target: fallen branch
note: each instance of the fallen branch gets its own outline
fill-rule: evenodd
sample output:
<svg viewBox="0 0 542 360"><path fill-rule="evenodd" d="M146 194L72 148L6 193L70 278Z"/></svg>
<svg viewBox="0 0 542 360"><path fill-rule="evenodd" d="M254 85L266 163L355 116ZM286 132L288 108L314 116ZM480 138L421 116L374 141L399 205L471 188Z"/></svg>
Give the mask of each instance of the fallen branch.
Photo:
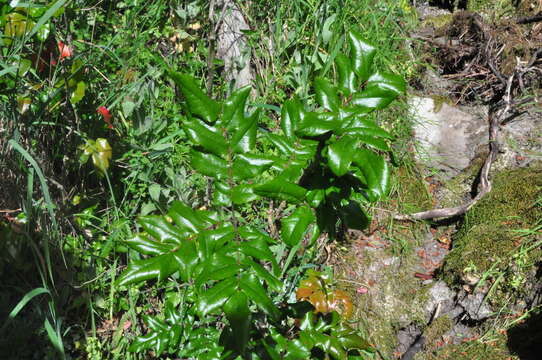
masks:
<svg viewBox="0 0 542 360"><path fill-rule="evenodd" d="M526 24L542 21L542 12L539 12L539 13L533 16L525 17L518 18L516 21L517 24Z"/></svg>

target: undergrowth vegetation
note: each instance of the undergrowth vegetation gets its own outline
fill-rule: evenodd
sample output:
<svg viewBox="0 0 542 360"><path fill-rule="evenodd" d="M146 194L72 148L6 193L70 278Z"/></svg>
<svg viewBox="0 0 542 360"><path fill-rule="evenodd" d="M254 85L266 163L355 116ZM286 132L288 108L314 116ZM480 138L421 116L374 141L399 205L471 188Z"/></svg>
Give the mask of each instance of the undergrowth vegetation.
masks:
<svg viewBox="0 0 542 360"><path fill-rule="evenodd" d="M234 90L222 77L223 62L215 59L210 90L203 87L208 75L209 35L220 16L220 8L210 22L208 0L44 1L0 1L0 217L0 349L6 359L40 358L136 359L164 357L208 359L259 358L263 359L372 358L379 344L369 344L348 321L352 304L347 293L336 289L331 270L315 261L321 247L331 239L340 238L346 229L363 229L370 223L372 206L394 190L393 166L401 162L409 133L404 99L405 79L413 75L414 63L400 45L412 14L407 1L256 1L238 4L252 29L244 31L250 50L243 59L254 64L254 86Z"/></svg>

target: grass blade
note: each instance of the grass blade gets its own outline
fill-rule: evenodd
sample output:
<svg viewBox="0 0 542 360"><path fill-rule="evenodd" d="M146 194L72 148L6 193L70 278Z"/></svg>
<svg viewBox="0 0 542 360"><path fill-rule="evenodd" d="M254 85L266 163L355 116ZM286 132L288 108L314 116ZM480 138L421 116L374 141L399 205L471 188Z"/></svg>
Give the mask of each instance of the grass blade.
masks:
<svg viewBox="0 0 542 360"><path fill-rule="evenodd" d="M58 327L57 327L56 331L52 326L47 318L46 318L44 323L46 331L50 340L53 345L62 355L62 359L65 359L65 354L63 344L60 333Z"/></svg>
<svg viewBox="0 0 542 360"><path fill-rule="evenodd" d="M33 168L38 177L43 194L46 202L46 206L52 223L56 232L58 232L58 226L53 209L53 203L51 199L46 181L44 176L40 168L37 163L34 159L19 143L12 139L7 142L11 147L19 152L30 164ZM53 278L51 262L49 254L49 246L48 241L44 241L44 248L46 261L49 274L51 281L54 287L54 280Z"/></svg>
<svg viewBox="0 0 542 360"><path fill-rule="evenodd" d="M28 38L30 38L48 21L49 21L52 16L63 6L69 1L67 0L59 0L46 11L40 18L31 30L27 35Z"/></svg>
<svg viewBox="0 0 542 360"><path fill-rule="evenodd" d="M3 331L9 323L11 321L16 317L21 310L25 307L27 303L35 297L42 294L46 293L50 295L51 295L50 291L47 289L41 287L33 290L27 293L19 302L13 309L8 316L8 318L4 323L1 330Z"/></svg>

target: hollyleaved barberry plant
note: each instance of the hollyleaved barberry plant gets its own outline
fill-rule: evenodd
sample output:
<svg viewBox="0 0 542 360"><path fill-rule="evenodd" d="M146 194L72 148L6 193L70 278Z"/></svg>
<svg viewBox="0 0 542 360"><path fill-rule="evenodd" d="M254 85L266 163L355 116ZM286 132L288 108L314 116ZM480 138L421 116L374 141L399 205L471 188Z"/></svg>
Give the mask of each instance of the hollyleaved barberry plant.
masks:
<svg viewBox="0 0 542 360"><path fill-rule="evenodd" d="M385 158L392 136L368 117L371 112L384 108L406 89L404 81L395 75L377 72L372 68L376 49L353 31L348 34L350 56L338 55L335 62L338 77L335 83L325 78L315 78L314 91L319 107L309 111L297 98L288 101L281 106L280 131L272 132L259 127L260 110L247 111L250 87L239 89L223 102L218 102L205 95L191 76L167 70L183 95L187 119L182 125L191 145L190 159L193 169L212 179L214 189L211 209L194 209L180 202L174 202L166 216L145 216L138 220L142 232L127 240L126 244L140 255L140 259L132 259L118 281L119 285L130 285L153 279L182 285L183 302L175 307L168 302L164 316L144 318L150 332L134 341L131 350L153 349L157 353L169 353L206 359L248 358L255 359L304 359L330 356L336 359L357 358L372 350L368 343L340 320L337 313L317 314L307 301L287 305L284 275L302 245L310 246L322 232L334 234L340 228L364 229L370 220L365 210L368 204L385 197L389 191L390 170ZM266 199L277 199L289 205L290 213L280 220L280 232L274 237L244 218L245 204ZM278 245L288 248L288 252L273 252ZM290 319L301 319L292 331ZM320 306L318 312L334 306ZM282 257L284 253L291 254L287 260ZM315 288L307 297L320 290Z"/></svg>

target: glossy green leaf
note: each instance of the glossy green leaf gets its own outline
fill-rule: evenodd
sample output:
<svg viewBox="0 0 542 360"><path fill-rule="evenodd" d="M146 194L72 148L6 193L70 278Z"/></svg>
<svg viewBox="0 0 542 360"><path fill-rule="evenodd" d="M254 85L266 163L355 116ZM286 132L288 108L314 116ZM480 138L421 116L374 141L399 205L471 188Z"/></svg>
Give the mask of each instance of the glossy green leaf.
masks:
<svg viewBox="0 0 542 360"><path fill-rule="evenodd" d="M228 152L228 145L225 140L219 129L210 126L194 118L184 122L183 127L189 138L195 146L200 146L209 152L221 157L225 157Z"/></svg>
<svg viewBox="0 0 542 360"><path fill-rule="evenodd" d="M296 132L300 136L307 136L312 137L324 134L330 131L340 128L342 121L337 113L332 113L328 112L324 113L316 113L312 112L306 114L302 120Z"/></svg>
<svg viewBox="0 0 542 360"><path fill-rule="evenodd" d="M239 247L239 248L245 255L250 256L259 260L263 261L267 261L271 263L274 273L278 275L278 266L277 262L273 253L269 248L269 244L264 240L260 238L256 238L251 240L243 242Z"/></svg>
<svg viewBox="0 0 542 360"><path fill-rule="evenodd" d="M335 63L337 68L338 76L338 85L340 89L344 91L345 95L348 95L355 92L355 74L352 68L351 62L349 58L343 54L338 54L335 60Z"/></svg>
<svg viewBox="0 0 542 360"><path fill-rule="evenodd" d="M211 221L197 213L196 211L179 201L174 201L171 206L169 210L168 214L174 221L177 226L188 229L192 232L195 233L211 225Z"/></svg>
<svg viewBox="0 0 542 360"><path fill-rule="evenodd" d="M351 328L347 330L342 330L346 328L343 324L336 327L339 329L333 329L332 334L337 337L337 339L343 348L348 349L354 349L371 351L372 347L367 340L356 334L355 330Z"/></svg>
<svg viewBox="0 0 542 360"><path fill-rule="evenodd" d="M325 191L322 189L316 189L312 190L309 190L306 195L306 199L310 206L314 208L317 208L325 198Z"/></svg>
<svg viewBox="0 0 542 360"><path fill-rule="evenodd" d="M406 83L404 79L400 76L392 74L387 73L383 73L377 72L370 76L367 82L367 86L378 86L381 88L389 90L397 94L397 95L402 94L406 92Z"/></svg>
<svg viewBox="0 0 542 360"><path fill-rule="evenodd" d="M273 345L268 344L265 340L266 339L262 339L261 342L266 351L267 356L272 360L283 360L284 358L276 348L276 347L273 343Z"/></svg>
<svg viewBox="0 0 542 360"><path fill-rule="evenodd" d="M281 237L284 242L291 247L292 247L300 243L309 230L309 225L313 223L316 219L311 209L307 206L300 206L291 215L281 220Z"/></svg>
<svg viewBox="0 0 542 360"><path fill-rule="evenodd" d="M257 125L260 114L259 110L254 111L249 115L245 114L246 101L251 89L249 86L238 90L231 95L229 99L225 102L223 114L220 123L227 131L229 138L229 145L236 153L245 153L253 150L256 142L257 129Z"/></svg>
<svg viewBox="0 0 542 360"><path fill-rule="evenodd" d="M219 104L205 95L196 83L194 78L188 75L175 72L170 70L168 74L179 87L186 100L188 111L194 115L209 123L213 123L217 120L220 109Z"/></svg>
<svg viewBox="0 0 542 360"><path fill-rule="evenodd" d="M364 90L353 95L351 100L352 104L369 108L378 109L382 109L386 107L397 97L397 93L388 89L377 86L367 86Z"/></svg>
<svg viewBox="0 0 542 360"><path fill-rule="evenodd" d="M324 108L329 111L337 112L340 105L340 101L337 93L337 89L325 78L317 77L314 82L314 86L317 102Z"/></svg>
<svg viewBox="0 0 542 360"><path fill-rule="evenodd" d="M393 139L392 135L386 131L378 127L375 128L369 127L349 127L337 132L339 134L351 134L356 135L362 137L371 137L378 138ZM353 124L355 126L358 124Z"/></svg>
<svg viewBox="0 0 542 360"><path fill-rule="evenodd" d="M140 217L137 221L144 230L155 239L163 243L170 243L174 244L179 245L183 239L190 235L190 232L186 231L179 227L175 227L170 223L162 216L149 215Z"/></svg>
<svg viewBox="0 0 542 360"><path fill-rule="evenodd" d="M196 170L204 175L218 179L226 178L228 175L228 165L226 161L220 158L215 155L208 153L203 153L195 150L191 150L190 154L191 160L191 166Z"/></svg>
<svg viewBox="0 0 542 360"><path fill-rule="evenodd" d="M359 140L352 136L344 136L337 141L327 146L327 153L328 165L335 175L340 176L345 175L348 171L356 148Z"/></svg>
<svg viewBox="0 0 542 360"><path fill-rule="evenodd" d="M352 66L354 71L357 75L359 81L364 82L371 76L372 72L373 59L377 50L369 43L357 32L352 30L348 34L348 38L352 60Z"/></svg>
<svg viewBox="0 0 542 360"><path fill-rule="evenodd" d="M297 100L295 99L293 100L288 100L284 102L281 113L281 128L287 139L294 139L294 134L300 122L302 114L304 111L303 105Z"/></svg>
<svg viewBox="0 0 542 360"><path fill-rule="evenodd" d="M385 151L391 151L391 149L386 141L380 138L368 135L363 135L359 134L357 137L361 143L363 143L378 150Z"/></svg>
<svg viewBox="0 0 542 360"><path fill-rule="evenodd" d="M261 185L255 187L254 190L255 193L261 196L280 199L293 202L299 202L303 200L305 196L306 190L296 184L287 182L280 178L276 178Z"/></svg>
<svg viewBox="0 0 542 360"><path fill-rule="evenodd" d="M254 185L248 184L243 184L235 187L231 190L231 201L235 204L240 205L254 201L259 199L260 197L259 195L255 194L254 189Z"/></svg>
<svg viewBox="0 0 542 360"><path fill-rule="evenodd" d="M359 105L355 105L350 102L348 104L340 108L339 116L342 120L341 129L349 127L355 127L355 125L359 119L366 119L368 115L376 109ZM351 101L351 98L348 100Z"/></svg>
<svg viewBox="0 0 542 360"><path fill-rule="evenodd" d="M343 347L341 343L339 342L337 338L333 337L330 336L325 338L326 342L321 345L321 348L331 355L337 360L344 359L348 359L347 352Z"/></svg>
<svg viewBox="0 0 542 360"><path fill-rule="evenodd" d="M215 251L234 239L235 235L234 227L230 224L225 224L213 229L207 229L199 233L198 238L198 251L199 257L203 260L208 259Z"/></svg>
<svg viewBox="0 0 542 360"><path fill-rule="evenodd" d="M36 33L36 37L37 37L39 41L45 41L48 37L50 33L51 27L51 26L50 22L47 22L40 27Z"/></svg>
<svg viewBox="0 0 542 360"><path fill-rule="evenodd" d="M255 178L258 174L259 175L267 169L274 163L273 159L269 156L264 155L248 154L241 154L237 155L233 163L233 175L236 180L243 180Z"/></svg>
<svg viewBox="0 0 542 360"><path fill-rule="evenodd" d="M192 241L184 241L179 251L170 254L173 255L175 262L176 262L180 277L184 281L188 281L192 276L193 271L199 260L199 259L195 243Z"/></svg>
<svg viewBox="0 0 542 360"><path fill-rule="evenodd" d="M298 339L294 339L290 341L289 341L287 345L287 354L285 358L287 360L300 360L309 359L311 354L309 349L299 340Z"/></svg>
<svg viewBox="0 0 542 360"><path fill-rule="evenodd" d="M257 131L257 127L258 121L261 111L257 110L247 117L243 117L241 122L235 128L229 131L235 130L230 140L230 143L236 153L245 153L253 150L256 144Z"/></svg>
<svg viewBox="0 0 542 360"><path fill-rule="evenodd" d="M286 160L282 163L275 163L276 169L281 171L280 174L280 178L284 181L290 183L297 183L303 175L305 169L308 165L308 161L299 160L295 159L290 159Z"/></svg>
<svg viewBox="0 0 542 360"><path fill-rule="evenodd" d="M257 247L262 249L266 249L270 251L267 245L277 244L277 241L261 230L252 226L246 225L239 228L239 233L242 238L248 241Z"/></svg>
<svg viewBox="0 0 542 360"><path fill-rule="evenodd" d="M220 181L214 181L213 204L213 205L218 206L232 206L231 192L231 188L226 182Z"/></svg>
<svg viewBox="0 0 542 360"><path fill-rule="evenodd" d="M233 128L238 127L241 118L244 117L245 113L246 102L251 90L251 86L248 86L235 90L231 95L223 104L223 112L220 120L220 124L224 127L229 129Z"/></svg>
<svg viewBox="0 0 542 360"><path fill-rule="evenodd" d="M233 334L234 347L239 354L243 354L249 341L250 318L251 318L250 314L248 298L243 292L236 292L226 301L223 307L224 312L232 330Z"/></svg>
<svg viewBox="0 0 542 360"><path fill-rule="evenodd" d="M390 171L387 163L382 156L372 151L365 149L360 149L355 153L354 161L362 172L367 181L368 189L368 194L371 201L375 201L382 197L386 197L389 192L390 186Z"/></svg>
<svg viewBox="0 0 542 360"><path fill-rule="evenodd" d="M139 234L125 241L126 245L140 253L146 255L154 256L162 254L170 251L176 246L173 244L164 243L151 239L143 234Z"/></svg>
<svg viewBox="0 0 542 360"><path fill-rule="evenodd" d="M233 278L234 276L242 271L242 268L234 257L216 253L214 255L203 263L203 270L202 272L195 281L195 286L200 286L210 280L214 280L216 281L229 278Z"/></svg>
<svg viewBox="0 0 542 360"><path fill-rule="evenodd" d="M178 264L173 254L164 254L148 259L131 261L124 273L119 277L118 282L119 285L126 285L134 283L138 283L147 280L154 279L163 280L178 270Z"/></svg>
<svg viewBox="0 0 542 360"><path fill-rule="evenodd" d="M280 269L274 254L270 249L270 245L277 244L277 241L261 231L250 227L251 226L244 226L239 229L239 234L245 241L240 244L239 248L245 255L250 256L263 262L269 262L271 265L272 271L275 276L279 276L281 268Z"/></svg>
<svg viewBox="0 0 542 360"><path fill-rule="evenodd" d="M160 333L152 332L146 335L137 337L132 343L128 349L131 352L141 352L145 350L152 349L157 349L157 343Z"/></svg>
<svg viewBox="0 0 542 360"><path fill-rule="evenodd" d="M168 330L168 325L163 321L156 318L151 317L147 315L143 315L142 317L144 321L151 330L158 332Z"/></svg>
<svg viewBox="0 0 542 360"><path fill-rule="evenodd" d="M288 155L295 151L295 144L293 140L285 136L274 134L270 132L265 133L265 137L283 154ZM289 136L294 136L292 129L292 135Z"/></svg>
<svg viewBox="0 0 542 360"><path fill-rule="evenodd" d="M241 261L244 265L248 265L257 276L260 279L264 280L272 291L280 292L283 286L282 282L276 277L267 270L261 265L247 258Z"/></svg>
<svg viewBox="0 0 542 360"><path fill-rule="evenodd" d="M245 294L246 296L275 321L279 320L280 312L271 300L257 278L251 274L245 273L241 275L239 285L241 289Z"/></svg>
<svg viewBox="0 0 542 360"><path fill-rule="evenodd" d="M223 280L217 283L212 287L199 295L198 298L197 308L202 317L208 314L213 313L221 307L233 294L237 292L237 280L235 277Z"/></svg>
<svg viewBox="0 0 542 360"><path fill-rule="evenodd" d="M399 95L406 91L406 83L401 77L396 75L383 73L375 73L370 77L364 90L360 93L355 94L352 99L352 103L356 105L361 106L378 109L383 109Z"/></svg>

